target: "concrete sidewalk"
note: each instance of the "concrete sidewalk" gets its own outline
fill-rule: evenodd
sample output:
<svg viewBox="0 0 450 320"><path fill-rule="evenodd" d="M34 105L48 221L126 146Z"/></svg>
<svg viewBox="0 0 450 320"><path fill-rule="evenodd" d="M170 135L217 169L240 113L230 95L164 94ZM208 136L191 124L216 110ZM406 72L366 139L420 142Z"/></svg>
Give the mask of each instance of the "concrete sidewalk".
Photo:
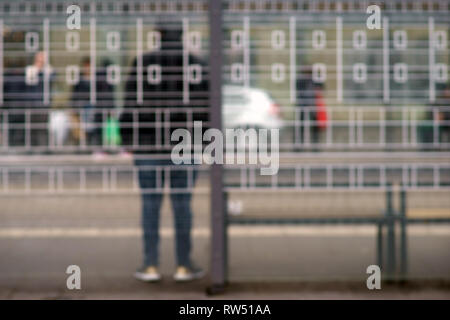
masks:
<svg viewBox="0 0 450 320"><path fill-rule="evenodd" d="M131 278L116 278L111 288L104 288L100 290L91 291L82 289L78 291L60 290L46 290L42 291L37 288L25 290L6 289L0 289L0 299L37 299L52 300L56 299L107 300L169 300L173 299L180 300L202 300L206 299L241 300L324 300L346 300L361 299L365 300L394 299L450 299L450 282L420 281L413 281L402 284L389 284L383 283L381 290L368 290L362 282L315 282L267 283L230 283L224 292L212 296L205 293L208 283L206 279L186 284L177 284L170 280L164 280L160 283L152 284L141 283Z"/></svg>
<svg viewBox="0 0 450 320"><path fill-rule="evenodd" d="M230 299L393 299L402 298L425 299L450 299L450 258L448 250L450 231L446 226L428 228L424 226L410 226L410 259L409 276L414 282L405 286L383 285L381 291L369 291L366 286L366 267L375 263L375 229L367 227L304 227L274 227L247 229L243 227L230 227L230 246L229 269L231 284L226 293L213 298ZM175 269L173 232L163 232L161 242L161 271L164 277L163 282L156 284L146 284L133 279L132 274L141 262L141 241L138 229L133 229L128 233L114 232L110 229L86 230L73 230L67 233L41 229L34 230L26 229L0 233L0 298L7 299L206 299L205 290L209 283L207 278L201 281L187 284L176 284L172 279L172 273ZM194 231L194 260L208 271L210 252L209 233ZM67 267L74 264L81 267L81 290L76 292L66 289ZM447 280L438 282L432 278Z"/></svg>

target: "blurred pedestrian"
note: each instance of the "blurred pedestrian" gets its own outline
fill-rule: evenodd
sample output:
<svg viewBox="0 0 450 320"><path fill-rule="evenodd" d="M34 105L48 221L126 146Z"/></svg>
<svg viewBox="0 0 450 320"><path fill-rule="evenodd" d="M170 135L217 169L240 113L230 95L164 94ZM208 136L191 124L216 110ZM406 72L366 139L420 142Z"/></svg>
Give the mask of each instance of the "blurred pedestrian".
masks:
<svg viewBox="0 0 450 320"><path fill-rule="evenodd" d="M312 76L312 70L309 66L297 79L296 83L297 95L296 105L299 124L299 132L300 142L294 139L295 143L299 143L303 145L295 149L301 152L306 144L312 144L313 150L317 150L317 144L319 141L319 136L320 130L326 128L326 112L323 97L323 85L319 83L314 82Z"/></svg>
<svg viewBox="0 0 450 320"><path fill-rule="evenodd" d="M78 82L73 87L72 92L71 103L73 107L81 111L81 121L83 125L87 145L93 147L94 152L94 156L103 157L105 154L102 147L102 131L103 123L106 122L109 113L114 107L114 93L115 87L107 81L106 70L111 61L105 59L103 62L96 75L96 103L91 103L91 61L89 57L84 57L81 61L81 76Z"/></svg>
<svg viewBox="0 0 450 320"><path fill-rule="evenodd" d="M16 65L13 66L9 66L5 68L3 86L4 102L3 109L8 113L4 113L8 126L7 136L3 137L5 145L7 141L9 147L25 147L25 112L24 101L25 82L23 69Z"/></svg>
<svg viewBox="0 0 450 320"><path fill-rule="evenodd" d="M104 145L114 145L114 143L118 143L118 141L111 141L105 136L109 131L102 130L111 123L118 123L114 113L115 107L115 85L108 81L107 76L107 69L112 63L109 59L105 58L101 62L96 75L96 94L97 100L95 108L95 114L94 118L95 128L94 127L95 144L106 146ZM107 154L100 148L93 153L98 157L103 157Z"/></svg>
<svg viewBox="0 0 450 320"><path fill-rule="evenodd" d="M445 87L442 90L442 92L438 98L436 104L439 108L438 112L439 128L439 139L440 143L450 143L450 83L447 83Z"/></svg>
<svg viewBox="0 0 450 320"><path fill-rule="evenodd" d="M121 118L121 133L124 144L130 146L137 142L140 146L132 151L136 154L147 157L135 159L135 163L139 170L139 183L142 190L142 219L144 250L144 260L143 267L135 273L135 277L144 281L158 281L161 277L158 269L159 261L159 225L160 209L163 196L161 189L166 179L170 180L171 191L170 196L174 215L176 255L177 268L173 278L178 281L189 281L203 276L203 270L195 266L191 259L191 232L192 220L189 169L185 164L175 168L170 158L171 147L170 136L176 128L192 129L194 120L207 121L207 113L192 112L192 119L188 119L186 111L173 112L176 108L185 107L202 107L201 100L207 100L208 83L203 74L200 81L189 84L190 104L183 103L183 65L182 30L180 25L174 23L166 26L158 26L162 46L156 51L144 54L142 58L142 104L137 104L138 80L138 57L134 58L126 86L126 98L125 109ZM203 61L192 55L188 55L190 65L204 66ZM132 110L139 107L138 123L135 124ZM157 120L155 108L163 108L166 112L160 112ZM194 167L192 171L192 183L194 183L197 173ZM151 154L166 158L160 159L149 159ZM158 166L162 169L157 172L156 168L148 166ZM152 74L148 72L149 68L153 68ZM169 169L168 176L165 169Z"/></svg>
<svg viewBox="0 0 450 320"><path fill-rule="evenodd" d="M434 143L435 141L439 143L450 143L450 84L446 84L440 91L441 92L438 96L435 102L431 103L424 116L424 120L421 125L418 126L419 138L422 145L421 150L426 151L431 151L435 148Z"/></svg>
<svg viewBox="0 0 450 320"><path fill-rule="evenodd" d="M34 56L33 63L25 68L25 73L23 89L23 105L25 109L30 115L30 140L31 146L48 147L48 129L49 109L51 102L51 91L53 79L53 71L47 60L49 60L45 52L39 51ZM45 95L48 94L47 102L45 100ZM46 80L48 85L46 88Z"/></svg>
<svg viewBox="0 0 450 320"><path fill-rule="evenodd" d="M96 140L96 136L94 128L94 123L95 111L94 107L91 103L90 95L91 81L91 62L89 57L83 57L81 60L81 74L80 78L76 84L72 87L71 106L77 110L75 111L80 111L80 121L83 125L87 145L91 145Z"/></svg>

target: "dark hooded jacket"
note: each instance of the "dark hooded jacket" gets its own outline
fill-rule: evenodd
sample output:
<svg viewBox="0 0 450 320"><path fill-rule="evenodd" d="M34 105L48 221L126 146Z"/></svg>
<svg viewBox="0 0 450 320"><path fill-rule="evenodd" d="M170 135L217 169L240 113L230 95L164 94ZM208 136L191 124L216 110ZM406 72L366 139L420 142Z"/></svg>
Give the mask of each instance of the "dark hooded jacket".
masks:
<svg viewBox="0 0 450 320"><path fill-rule="evenodd" d="M142 87L143 95L142 103L138 104L137 89L137 56L133 60L125 88L125 105L120 119L122 140L123 146L130 147L137 142L138 146L131 150L136 153L169 153L173 144L178 142L170 142L170 136L175 129L180 128L191 129L194 121L208 121L208 112L199 112L198 108L204 109L208 107L208 82L205 62L193 55L188 55L189 65L200 65L202 70L200 83L190 83L188 87L189 91L189 103L183 103L183 49L181 43L181 30L161 30L161 49L142 55ZM148 78L148 69L149 65L158 65L161 69L161 79L159 83L149 83ZM192 109L192 117L187 116L186 108ZM132 109L138 109L138 114L133 116ZM207 123L203 123L204 129ZM180 112L175 111L180 108ZM132 122L137 119L137 123Z"/></svg>

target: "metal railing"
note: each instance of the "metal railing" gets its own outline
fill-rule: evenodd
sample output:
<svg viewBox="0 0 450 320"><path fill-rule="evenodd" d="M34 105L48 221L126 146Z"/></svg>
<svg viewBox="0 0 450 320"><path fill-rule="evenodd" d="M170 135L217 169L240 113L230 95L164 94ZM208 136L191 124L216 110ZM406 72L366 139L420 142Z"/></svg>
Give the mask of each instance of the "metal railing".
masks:
<svg viewBox="0 0 450 320"><path fill-rule="evenodd" d="M259 175L260 166L242 165L224 165L225 191L251 192L314 191L353 191L386 190L391 184L401 184L406 191L429 190L450 190L450 164L445 162L420 162L406 163L343 163L313 164L309 163L297 164L281 164L277 175L263 176ZM169 190L162 182L161 176L163 172L169 178L172 171L186 171L188 181L186 186L179 190L170 188L170 192L189 192L204 193L209 191L209 185L203 182L195 183L194 172L198 173L200 180L205 179L209 170L209 166L203 165L153 165L136 167L131 163L118 157L97 163L91 161L87 163L74 165L73 162L83 162L74 155L66 163L56 164L41 164L17 164L16 160L0 163L0 195L21 194L48 194L52 195L65 194L126 194L142 192L164 192ZM140 190L138 186L138 170L156 172L155 188ZM48 163L55 162L54 157L50 156L45 158Z"/></svg>
<svg viewBox="0 0 450 320"><path fill-rule="evenodd" d="M284 118L281 130L280 151L287 152L316 149L321 150L382 150L388 148L399 148L403 150L450 150L450 120L440 118L441 113L450 113L450 107L389 107L379 106L363 107L353 106L349 107L331 106L327 108L328 120L320 124L322 129L318 129L319 121L315 119L316 107L283 107ZM48 109L15 109L0 111L0 153L17 152L83 152L96 149L115 151L122 146L118 144L111 144L104 136L104 130L108 119L118 119L119 113L115 111L98 109L90 111L75 109L58 110ZM168 108L129 109L125 111L131 114L133 121L120 123L121 127L130 130L130 142L121 144L128 149L144 151L170 150L173 144L170 140L170 130L179 127L193 129L193 118L200 114L205 118L209 111L207 107ZM156 140L150 144L143 144L138 130L146 128L154 131ZM96 130L99 139L94 143L89 141L88 135ZM99 120L89 122L81 121L89 116ZM174 121L170 118L176 114L183 119ZM201 124L205 129L211 125L207 120ZM56 115L63 115L62 119L51 120ZM149 120L138 121L142 118L152 118Z"/></svg>

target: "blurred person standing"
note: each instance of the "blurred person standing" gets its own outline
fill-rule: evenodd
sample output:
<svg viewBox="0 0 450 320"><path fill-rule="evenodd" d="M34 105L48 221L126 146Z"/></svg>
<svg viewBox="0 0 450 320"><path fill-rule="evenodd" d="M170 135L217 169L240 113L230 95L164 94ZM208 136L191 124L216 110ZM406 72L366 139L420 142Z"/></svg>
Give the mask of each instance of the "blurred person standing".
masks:
<svg viewBox="0 0 450 320"><path fill-rule="evenodd" d="M106 121L110 110L114 108L114 94L115 86L107 82L106 70L111 61L105 59L103 62L96 75L96 104L92 104L90 99L91 91L91 61L89 57L84 57L81 61L81 76L78 82L73 87L72 92L71 103L73 107L81 111L81 118L80 120L83 124L86 141L86 145L94 147L94 156L101 158L106 154L102 150L102 124ZM104 110L109 111L104 113Z"/></svg>
<svg viewBox="0 0 450 320"><path fill-rule="evenodd" d="M299 143L303 145L296 148L296 151L302 151L305 143L309 143L313 145L313 150L317 152L317 147L316 145L319 141L319 135L321 130L326 128L327 119L323 96L323 84L314 82L312 75L312 70L309 66L303 74L303 76L298 77L296 83L297 94L296 105L299 123L299 135L300 139ZM309 139L305 138L307 133L309 135ZM295 138L294 141L298 143Z"/></svg>
<svg viewBox="0 0 450 320"><path fill-rule="evenodd" d="M25 147L25 122L24 101L25 81L23 69L15 65L13 66L9 66L5 68L3 85L4 103L3 108L8 114L4 113L8 126L8 135L2 138L8 141L7 142L9 147ZM6 144L5 140L2 144Z"/></svg>
<svg viewBox="0 0 450 320"><path fill-rule="evenodd" d="M177 281L188 281L202 277L204 272L193 264L191 257L191 232L192 222L190 180L187 165L179 165L175 168L169 156L174 142L170 142L171 133L178 128L192 130L193 121L208 121L207 113L194 112L196 107L206 107L207 103L202 106L201 101L207 99L208 85L205 75L201 75L201 80L189 84L190 103L184 103L183 98L183 65L182 29L180 24L172 23L165 26L161 25L157 27L161 42L160 48L150 53L145 53L142 57L142 103L137 103L138 79L138 56L133 60L130 73L126 85L126 94L125 109L121 117L121 133L124 144L130 146L139 143L139 148L132 151L139 156L147 155L134 160L139 170L139 183L142 190L142 217L144 260L142 268L135 273L136 278L143 281L157 281L162 279L158 269L159 261L159 231L160 209L163 196L162 189L166 179L169 180L171 190L170 197L174 214L176 257L177 268L173 278ZM196 56L189 54L188 59L190 65L201 66L205 71L205 64ZM175 108L193 108L192 119L188 119L186 111L173 112ZM133 109L138 109L139 113L137 117L138 123L133 122ZM191 179L193 185L197 174L194 167ZM152 154L165 158L161 159L149 159ZM157 166L162 169L158 171L148 166ZM157 115L156 108L165 109ZM133 136L137 133L138 137Z"/></svg>
<svg viewBox="0 0 450 320"><path fill-rule="evenodd" d="M450 143L450 84L447 83L440 91L441 92L434 103L430 103L428 108L424 115L424 118L422 124L418 126L418 131L421 144L421 150L426 151L431 151L436 148L434 145L435 141L441 143Z"/></svg>
<svg viewBox="0 0 450 320"><path fill-rule="evenodd" d="M113 112L115 109L115 85L110 83L107 78L107 69L112 63L108 58L103 59L97 72L96 79L97 102L95 108L96 112L94 117L95 129L94 127L95 142L102 145L114 143L111 141L107 140L103 131L104 127L113 121L117 124L117 120ZM107 155L105 152L100 149L93 154L101 158Z"/></svg>
<svg viewBox="0 0 450 320"><path fill-rule="evenodd" d="M23 104L25 119L25 125L27 125L26 110L30 111L30 116L29 120L30 124L30 140L31 146L48 146L48 128L47 128L50 103L51 103L51 91L53 79L53 71L47 60L46 52L40 51L34 54L33 63L25 68L24 77L23 77L21 86L23 97L21 100ZM45 83L47 81L46 77L48 77L48 89ZM44 101L46 93L48 96L47 101Z"/></svg>
<svg viewBox="0 0 450 320"><path fill-rule="evenodd" d="M439 128L439 141L442 143L450 143L450 83L447 83L443 89L441 94L438 98L436 104L439 108L438 112Z"/></svg>
<svg viewBox="0 0 450 320"><path fill-rule="evenodd" d="M91 62L89 57L83 57L81 60L81 75L79 81L72 87L71 105L76 111L80 111L80 123L82 123L84 130L81 134L84 134L86 139L86 144L89 146L93 144L97 140L94 124L95 111L94 107L91 103L90 97L91 79Z"/></svg>

